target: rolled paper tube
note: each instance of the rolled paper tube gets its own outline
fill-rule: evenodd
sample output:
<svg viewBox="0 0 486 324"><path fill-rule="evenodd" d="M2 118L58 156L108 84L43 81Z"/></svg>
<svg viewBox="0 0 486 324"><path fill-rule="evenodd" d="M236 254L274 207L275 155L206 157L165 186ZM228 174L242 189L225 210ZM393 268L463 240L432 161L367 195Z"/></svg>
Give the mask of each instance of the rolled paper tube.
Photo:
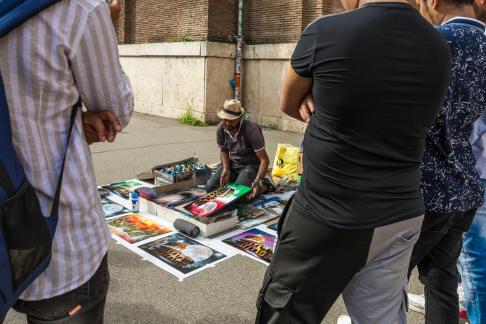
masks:
<svg viewBox="0 0 486 324"><path fill-rule="evenodd" d="M200 228L195 225L182 219L176 219L173 224L175 229L176 229L180 232L194 238L198 236L200 232Z"/></svg>

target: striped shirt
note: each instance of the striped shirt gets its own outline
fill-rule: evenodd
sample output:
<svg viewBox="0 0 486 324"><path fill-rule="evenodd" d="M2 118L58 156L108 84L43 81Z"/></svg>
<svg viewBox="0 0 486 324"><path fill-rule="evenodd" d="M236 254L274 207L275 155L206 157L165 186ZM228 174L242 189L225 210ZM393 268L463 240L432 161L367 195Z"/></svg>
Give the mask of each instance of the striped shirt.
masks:
<svg viewBox="0 0 486 324"><path fill-rule="evenodd" d="M118 117L123 127L127 124L133 110L133 98L130 83L123 73L119 62L116 39L107 4L100 0L64 0L52 6L31 19L0 40L0 67L5 86L10 112L14 145L29 180L36 190L44 215L50 215L64 151L72 108L80 96L89 111L113 111ZM39 300L58 296L81 286L94 274L106 252L108 235L97 191L90 151L85 139L80 115L78 114L68 152L61 196L58 225L52 248L53 257L49 267L20 297L25 300Z"/></svg>

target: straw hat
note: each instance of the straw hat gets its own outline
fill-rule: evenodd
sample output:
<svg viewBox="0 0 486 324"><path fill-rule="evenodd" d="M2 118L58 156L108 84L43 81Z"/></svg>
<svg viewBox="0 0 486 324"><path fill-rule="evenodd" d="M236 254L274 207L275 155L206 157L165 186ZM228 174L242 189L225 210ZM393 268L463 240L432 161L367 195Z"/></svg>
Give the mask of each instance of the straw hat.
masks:
<svg viewBox="0 0 486 324"><path fill-rule="evenodd" d="M245 110L241 106L241 102L237 100L233 99L230 99L225 101L223 107L218 110L217 114L219 118L229 120L234 120L240 118L245 112Z"/></svg>

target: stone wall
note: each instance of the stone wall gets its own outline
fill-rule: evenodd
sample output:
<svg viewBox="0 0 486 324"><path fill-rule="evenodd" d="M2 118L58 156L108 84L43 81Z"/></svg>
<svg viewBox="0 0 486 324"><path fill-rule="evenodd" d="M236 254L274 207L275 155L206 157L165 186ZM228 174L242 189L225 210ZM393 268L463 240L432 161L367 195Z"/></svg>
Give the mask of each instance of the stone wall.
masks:
<svg viewBox="0 0 486 324"><path fill-rule="evenodd" d="M210 0L124 0L122 4L122 16L116 26L116 31L120 44L130 44L187 41L204 40L208 39L208 13Z"/></svg>
<svg viewBox="0 0 486 324"><path fill-rule="evenodd" d="M235 45L211 42L182 42L174 43L119 45L122 66L130 78L135 94L135 110L142 113L171 118L179 118L187 109L191 109L196 117L210 123L219 122L216 112L226 99L234 97L233 90L230 85L230 81L233 77L235 66ZM287 68L289 59L295 44L261 45L246 46L244 52L242 91L242 100L244 108L249 112L250 119L263 126L301 133L304 129L304 125L282 114L279 109L279 96L282 78Z"/></svg>
<svg viewBox="0 0 486 324"><path fill-rule="evenodd" d="M161 117L178 118L186 111L190 109L196 117L212 124L217 121L216 112L218 108L226 98L232 97L233 93L229 80L233 77L234 69L234 46L228 44L201 42L181 42L175 43L119 45L120 58L124 71L130 78L135 95L135 111Z"/></svg>
<svg viewBox="0 0 486 324"><path fill-rule="evenodd" d="M205 40L232 43L233 35L237 33L237 16L238 0L122 0L122 14L115 28L120 44L158 43L163 42L198 41ZM330 13L338 0L244 0L244 33L246 44L287 43L297 41L303 29L312 21L320 16Z"/></svg>
<svg viewBox="0 0 486 324"><path fill-rule="evenodd" d="M246 42L251 44L258 43L282 43L296 41L302 32L303 26L302 20L303 14L303 0L281 0L277 3L273 0L249 0L245 1L244 22L244 33Z"/></svg>
<svg viewBox="0 0 486 324"><path fill-rule="evenodd" d="M234 38L233 36L237 33L238 9L238 0L209 0L208 15L208 29L207 40L212 41L217 41L231 43L233 42Z"/></svg>
<svg viewBox="0 0 486 324"><path fill-rule="evenodd" d="M250 45L245 47L242 88L242 103L250 114L250 119L265 127L274 128L282 130L303 133L305 129L304 123L295 120L282 113L279 106L280 96L280 90L283 78L288 67L288 63L296 43L290 43L288 44L278 44Z"/></svg>

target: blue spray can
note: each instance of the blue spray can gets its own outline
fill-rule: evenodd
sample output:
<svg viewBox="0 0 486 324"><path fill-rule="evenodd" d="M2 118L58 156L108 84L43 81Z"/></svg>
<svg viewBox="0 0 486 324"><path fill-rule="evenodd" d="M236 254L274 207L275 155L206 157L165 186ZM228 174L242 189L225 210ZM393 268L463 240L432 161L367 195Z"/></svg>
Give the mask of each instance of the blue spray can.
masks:
<svg viewBox="0 0 486 324"><path fill-rule="evenodd" d="M139 209L140 195L137 191L131 191L130 194L130 199L132 206L132 212L135 213L139 213Z"/></svg>

